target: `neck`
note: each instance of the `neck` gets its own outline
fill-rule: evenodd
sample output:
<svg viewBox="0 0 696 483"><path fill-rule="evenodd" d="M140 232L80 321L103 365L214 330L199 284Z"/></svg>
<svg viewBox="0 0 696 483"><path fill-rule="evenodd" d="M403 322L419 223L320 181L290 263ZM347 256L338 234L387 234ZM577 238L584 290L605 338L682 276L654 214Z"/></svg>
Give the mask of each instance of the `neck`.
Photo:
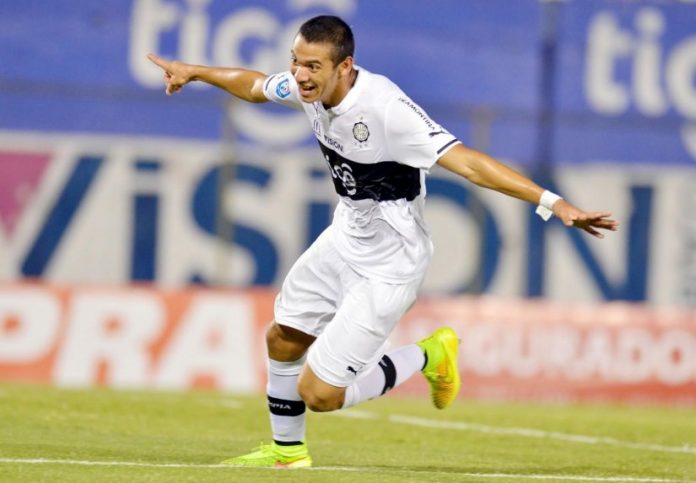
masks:
<svg viewBox="0 0 696 483"><path fill-rule="evenodd" d="M355 84L358 75L358 71L351 67L351 71L344 77L340 79L336 89L335 89L331 99L327 102L323 103L324 108L328 109L337 106L343 100L350 90Z"/></svg>
<svg viewBox="0 0 696 483"><path fill-rule="evenodd" d="M358 71L355 69L353 68L352 67L348 77L350 80L350 86L351 88L355 85L356 79L357 81Z"/></svg>

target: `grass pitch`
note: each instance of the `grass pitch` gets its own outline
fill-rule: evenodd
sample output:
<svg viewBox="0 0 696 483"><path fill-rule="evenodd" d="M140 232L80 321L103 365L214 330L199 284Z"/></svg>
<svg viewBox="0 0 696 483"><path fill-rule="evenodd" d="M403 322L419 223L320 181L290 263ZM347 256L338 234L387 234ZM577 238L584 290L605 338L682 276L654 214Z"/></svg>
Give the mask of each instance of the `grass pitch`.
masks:
<svg viewBox="0 0 696 483"><path fill-rule="evenodd" d="M263 397L238 397L211 392L165 393L99 390L64 390L44 387L0 384L0 481L132 482L205 481L352 482L519 482L536 481L662 482L696 481L696 412L692 409L632 408L613 406L569 406L459 402L445 412L432 409L425 395L420 400L386 397L344 412L308 415L308 439L316 468L295 470L244 469L217 466L222 459L249 451L261 441L269 442L268 418Z"/></svg>

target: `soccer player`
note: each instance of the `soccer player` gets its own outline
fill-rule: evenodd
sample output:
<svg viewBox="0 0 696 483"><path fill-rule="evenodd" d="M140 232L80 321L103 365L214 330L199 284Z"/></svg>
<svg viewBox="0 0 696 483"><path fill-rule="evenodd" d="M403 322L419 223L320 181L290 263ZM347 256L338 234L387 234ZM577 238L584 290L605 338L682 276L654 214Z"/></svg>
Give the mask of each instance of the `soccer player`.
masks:
<svg viewBox="0 0 696 483"><path fill-rule="evenodd" d="M166 61L152 54L147 57L165 72L166 94L178 93L190 81L202 81L222 89L239 98L256 103L272 101L306 113L331 174L339 199L332 223L290 269L274 305L275 320L267 330L268 368L267 392L273 441L246 455L224 461L229 464L246 466L309 467L312 463L305 440L305 411L335 411L381 396L421 370L430 385L432 401L437 408L446 408L456 397L460 384L457 360L459 340L451 328L441 328L422 341L383 353L386 341L397 322L413 304L431 258L432 246L423 217L426 172L436 163L478 185L539 205L538 211L546 220L552 213L568 226L575 226L601 239L600 229L615 230L619 224L605 212L585 212L485 154L464 146L388 79L353 64L354 40L350 27L337 16L318 16L303 23L292 44L290 71L270 75L239 68L218 68Z"/></svg>

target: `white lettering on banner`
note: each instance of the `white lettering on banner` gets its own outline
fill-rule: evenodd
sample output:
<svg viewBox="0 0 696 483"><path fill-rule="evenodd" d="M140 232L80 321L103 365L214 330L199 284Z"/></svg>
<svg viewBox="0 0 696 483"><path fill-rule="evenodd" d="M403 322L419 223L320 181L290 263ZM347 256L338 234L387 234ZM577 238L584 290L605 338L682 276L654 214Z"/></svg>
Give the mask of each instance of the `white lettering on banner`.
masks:
<svg viewBox="0 0 696 483"><path fill-rule="evenodd" d="M55 342L59 326L60 315L60 305L54 296L40 289L30 288L5 290L0 293L0 364L19 364L31 362L43 356L48 352Z"/></svg>
<svg viewBox="0 0 696 483"><path fill-rule="evenodd" d="M527 378L539 373L541 366L539 355L544 349L544 338L536 336L536 333L531 333L528 338L523 329L515 327L510 329L507 335L502 341L501 354L513 354L517 364L507 367L508 372L516 377L523 378Z"/></svg>
<svg viewBox="0 0 696 483"><path fill-rule="evenodd" d="M356 5L354 0L288 0L288 3L294 8L298 10L306 9L314 7L327 7L339 13L343 16L352 14L355 10Z"/></svg>
<svg viewBox="0 0 696 483"><path fill-rule="evenodd" d="M175 3L159 0L137 0L133 3L132 24L130 34L129 64L131 72L137 82L146 87L159 87L163 85L161 71L153 67L150 61L146 58L145 54L159 52L159 38L161 33L174 27L179 18L179 11Z"/></svg>
<svg viewBox="0 0 696 483"><path fill-rule="evenodd" d="M694 75L696 72L696 37L692 37L676 47L668 61L666 71L666 80L675 108L684 116L692 119L696 119L696 88L693 81Z"/></svg>
<svg viewBox="0 0 696 483"><path fill-rule="evenodd" d="M567 368L567 375L573 379L583 380L590 379L594 376L598 376L603 379L607 380L611 379L612 362L611 337L606 329L596 328L591 330L585 335L584 340L580 339L581 343L576 354L577 359Z"/></svg>
<svg viewBox="0 0 696 483"><path fill-rule="evenodd" d="M280 22L267 10L253 7L238 10L221 22L215 35L212 50L214 61L217 65L242 66L263 72L271 73L276 66L276 52L269 49L260 49L250 63L241 56L240 48L244 41L252 38L262 40L267 44L274 43L281 28Z"/></svg>
<svg viewBox="0 0 696 483"><path fill-rule="evenodd" d="M187 286L193 279L242 286L254 284L278 285L293 263L329 221L336 199L327 171L315 178L317 149L311 146L283 151L240 151L239 172L245 175L235 179L225 176L218 143L148 139L114 136L38 135L34 133L0 131L0 150L23 152L40 145L54 160L45 171L40 187L19 216L21 221L11 240L0 235L0 280L11 281L28 275L46 277L56 283L124 284L138 277L132 267L151 264L153 282L173 287ZM638 168L603 164L584 167L565 166L556 173L557 183L581 203L592 207L599 190L618 219L625 220L631 229L621 230L598 245L574 243L569 231L548 229L544 267L543 295L547 298L591 302L628 295L661 305L692 304L696 299L695 226L692 221L695 173L691 167L642 166ZM465 181L433 173L429 181L448 181L445 191L430 190L425 216L430 224L436 251L422 289L424 293L457 293L471 288L489 272L491 280L484 292L498 296L524 296L530 288L532 255L525 244L517 243L529 234L526 205L493 192L481 193L480 208L491 216L489 224L459 200L465 189ZM96 153L104 160L95 181L80 199L75 182L85 175L84 153ZM224 184L221 224L206 222L214 211L214 196L208 196L213 178ZM646 280L640 290L627 290L629 273L636 273ZM143 212L138 201L145 190L158 209ZM156 161L163 169L150 172L136 169L141 160ZM58 214L65 213L76 196L80 204L72 219ZM137 226L150 225L148 238L133 237ZM486 243L494 240L486 225L499 230L500 244ZM236 236L249 229L261 243ZM643 238L634 236L633 226L643 226ZM645 269L632 272L628 268L643 264ZM135 250L140 243L153 250ZM593 190L582 190L577 186L593 186Z"/></svg>
<svg viewBox="0 0 696 483"><path fill-rule="evenodd" d="M642 112L657 116L665 113L667 109L667 103L660 87L660 75L662 50L659 43L659 38L664 30L665 21L659 11L647 8L639 12L636 19L636 26L640 34L636 42L635 59L633 70L633 76L635 80L635 97L638 108Z"/></svg>
<svg viewBox="0 0 696 483"><path fill-rule="evenodd" d="M165 56L160 45L160 35L178 29L178 50L175 57L189 63L222 65L241 67L269 73L287 69L289 65L288 49L305 16L283 24L270 8L250 7L238 9L221 18L214 30L211 26L211 17L207 10L210 0L186 0L186 8L181 8L175 3L162 0L135 0L133 5L129 49L129 66L134 79L144 87L159 88L163 86L161 73L144 55L149 52ZM230 110L229 115L237 130L261 142L277 145L295 143L306 138L311 130L305 121L303 113L287 113L282 116L269 114L252 105L241 103ZM316 4L324 4L327 8L345 13L355 11L355 0L298 1L290 2L290 8L300 11ZM242 55L242 47L251 39L262 41L251 55ZM205 89L210 87L203 83L191 83L192 87ZM209 47L212 58L205 55Z"/></svg>
<svg viewBox="0 0 696 483"><path fill-rule="evenodd" d="M181 25L180 48L180 57L191 63L198 64L206 63L207 59L205 54L207 38L203 33L208 32L209 28L210 20L207 14L206 9L211 0L187 0L188 10L182 19Z"/></svg>
<svg viewBox="0 0 696 483"><path fill-rule="evenodd" d="M544 343L546 360L544 364L544 374L550 377L565 377L565 372L574 362L581 340L580 333L572 327L568 326L557 326L543 332L546 338Z"/></svg>
<svg viewBox="0 0 696 483"><path fill-rule="evenodd" d="M597 15L592 22L588 34L587 61L585 80L585 87L588 100L592 107L605 114L616 114L624 112L628 108L629 100L627 90L614 80L614 64L616 58L629 54L631 50L631 37L620 30L613 15L605 12Z"/></svg>
<svg viewBox="0 0 696 483"><path fill-rule="evenodd" d="M660 41L661 36L665 29L665 18L663 13L656 8L648 7L637 11L635 18L635 32L624 30L619 26L616 14L606 11L599 13L592 19L588 31L588 43L584 84L587 98L591 107L602 114L617 115L625 113L633 100L638 111L647 116L656 117L665 115L669 108L668 98L676 111L688 120L696 120L696 87L693 81L696 70L696 35L682 40L668 52L664 53ZM619 64L628 60L632 61L631 85L623 85L615 76ZM696 138L694 131L685 127L681 132L684 144L689 148L693 142L690 138ZM696 161L696 150L688 149L691 155Z"/></svg>
<svg viewBox="0 0 696 483"><path fill-rule="evenodd" d="M627 383L633 383L643 381L649 379L650 377L652 363L650 350L653 342L651 334L644 329L634 328L623 329L616 343L616 357L614 370L614 374L617 379Z"/></svg>
<svg viewBox="0 0 696 483"><path fill-rule="evenodd" d="M465 367L480 376L491 376L500 374L503 369L503 358L498 341L500 331L499 328L491 324L475 325L466 328L465 336L461 336L462 344L461 352Z"/></svg>
<svg viewBox="0 0 696 483"><path fill-rule="evenodd" d="M102 293L98 291L83 290L75 294L68 316L67 332L55 364L54 382L64 386L89 386L97 383L99 368L104 363L107 368L107 384L116 387L144 387L149 383L151 362L151 357L148 348L161 331L164 323L164 308L159 300L145 292L139 293L135 290L125 293Z"/></svg>
<svg viewBox="0 0 696 483"><path fill-rule="evenodd" d="M267 72L288 66L289 59L288 50L293 38L306 16L292 21L284 26L274 14L274 8L247 7L235 10L220 19L215 30L211 28L212 19L207 9L211 0L186 0L183 8L173 1L157 0L135 0L133 5L130 38L129 61L131 72L136 81L146 87L157 87L161 85L161 73L143 56L149 52L161 54L160 35L178 28L178 47L177 58L190 63L236 66ZM355 0L324 0L298 1L288 1L290 9L301 11L312 8L318 4L344 15L354 12L356 4ZM241 55L242 46L250 39L260 39L265 44L255 49L252 59ZM212 59L206 55L209 40Z"/></svg>
<svg viewBox="0 0 696 483"><path fill-rule="evenodd" d="M655 8L643 8L636 13L635 33L621 29L614 13L603 11L594 17L589 27L585 82L585 87L591 107L604 114L621 114L628 110L630 102L630 93L632 89L637 110L648 116L660 116L665 114L668 106L664 96L668 93L676 110L686 117L696 118L696 90L692 81L696 68L696 36L684 39L670 51L664 61L659 37L665 29L664 15ZM621 85L615 77L617 65L628 57L633 61L632 86ZM663 61L666 65L664 76L667 92L663 91L660 77Z"/></svg>
<svg viewBox="0 0 696 483"><path fill-rule="evenodd" d="M173 339L168 345L157 369L154 382L157 387L179 389L190 387L196 376L211 376L218 382L221 389L236 391L249 392L257 389L256 374L252 358L254 313L248 298L226 295L199 295L192 303Z"/></svg>
<svg viewBox="0 0 696 483"><path fill-rule="evenodd" d="M689 332L682 330L669 330L659 338L654 348L654 362L658 380L669 385L679 385L696 380L696 338Z"/></svg>
<svg viewBox="0 0 696 483"><path fill-rule="evenodd" d="M566 378L576 381L588 381L598 378L606 382L634 384L654 381L669 385L678 385L696 382L696 334L682 329L667 329L655 334L646 328L632 327L610 330L606 328L597 327L586 330L571 326L513 328L506 325L487 323L468 325L461 330L462 340L462 367L481 377L496 377L506 373L520 379L537 377L556 378Z"/></svg>

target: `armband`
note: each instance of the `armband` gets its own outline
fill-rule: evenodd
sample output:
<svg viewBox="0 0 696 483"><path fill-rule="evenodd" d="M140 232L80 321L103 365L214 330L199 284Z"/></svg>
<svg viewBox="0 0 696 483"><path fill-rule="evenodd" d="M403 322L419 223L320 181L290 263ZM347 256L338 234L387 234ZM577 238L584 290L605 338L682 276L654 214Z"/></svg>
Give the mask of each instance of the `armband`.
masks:
<svg viewBox="0 0 696 483"><path fill-rule="evenodd" d="M544 221L548 221L553 214L553 205L560 199L562 199L562 197L550 191L545 190L541 196L539 204L536 209L536 214L538 214Z"/></svg>

